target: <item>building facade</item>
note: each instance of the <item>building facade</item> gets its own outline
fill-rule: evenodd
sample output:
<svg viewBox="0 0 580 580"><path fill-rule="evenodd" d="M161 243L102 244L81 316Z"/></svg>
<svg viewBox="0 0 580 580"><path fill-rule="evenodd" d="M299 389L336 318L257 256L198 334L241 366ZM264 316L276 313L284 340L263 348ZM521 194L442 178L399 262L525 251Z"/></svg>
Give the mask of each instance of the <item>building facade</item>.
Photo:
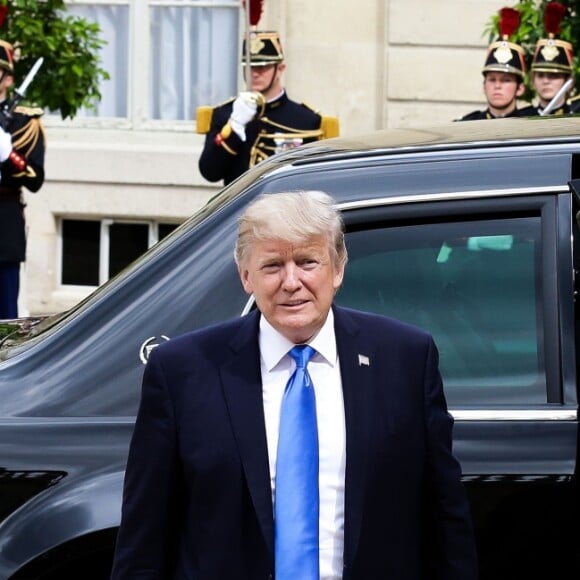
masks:
<svg viewBox="0 0 580 580"><path fill-rule="evenodd" d="M99 23L108 43L103 53L103 66L112 76L103 86L103 99L94 111L84 111L73 120L62 121L57 115L44 115L47 133L46 182L38 194L27 194L28 252L23 268L20 315L50 314L69 309L202 206L220 187L203 180L196 166L205 137L195 132L195 110L198 105L215 104L235 94L243 85L239 56L245 19L236 0L74 0L69 10ZM483 32L489 17L507 3L487 0L359 0L355 3L336 0L265 0L260 28L280 31L287 62L285 82L289 95L339 119L342 136L389 128L415 126L455 119L476 108L484 108L481 71L487 42Z"/></svg>

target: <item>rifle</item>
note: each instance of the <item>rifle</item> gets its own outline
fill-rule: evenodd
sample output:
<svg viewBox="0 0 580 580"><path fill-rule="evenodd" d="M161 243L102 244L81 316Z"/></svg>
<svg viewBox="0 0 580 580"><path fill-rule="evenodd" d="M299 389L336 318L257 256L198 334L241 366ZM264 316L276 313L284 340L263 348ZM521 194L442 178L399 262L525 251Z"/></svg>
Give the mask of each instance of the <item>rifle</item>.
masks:
<svg viewBox="0 0 580 580"><path fill-rule="evenodd" d="M41 56L35 63L30 70L19 87L15 89L13 97L5 101L0 107L0 127L5 130L6 130L9 123L12 118L15 109L24 98L27 89L30 84L36 75L42 64L44 59Z"/></svg>

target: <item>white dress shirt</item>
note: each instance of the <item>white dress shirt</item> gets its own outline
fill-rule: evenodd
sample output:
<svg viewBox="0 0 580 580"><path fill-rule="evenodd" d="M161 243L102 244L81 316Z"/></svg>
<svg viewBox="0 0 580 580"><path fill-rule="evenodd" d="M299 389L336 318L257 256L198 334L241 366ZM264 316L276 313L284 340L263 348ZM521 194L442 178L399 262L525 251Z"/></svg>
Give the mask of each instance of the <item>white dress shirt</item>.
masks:
<svg viewBox="0 0 580 580"><path fill-rule="evenodd" d="M346 447L344 408L341 379L334 329L334 318L331 310L323 327L309 343L316 352L307 366L315 390L319 445L319 485L320 507L319 520L320 580L337 580L342 579L344 535L344 494ZM284 389L295 367L295 363L287 353L294 345L271 326L262 315L260 322L260 332L259 339L264 409L273 502L275 502L275 479L280 410Z"/></svg>

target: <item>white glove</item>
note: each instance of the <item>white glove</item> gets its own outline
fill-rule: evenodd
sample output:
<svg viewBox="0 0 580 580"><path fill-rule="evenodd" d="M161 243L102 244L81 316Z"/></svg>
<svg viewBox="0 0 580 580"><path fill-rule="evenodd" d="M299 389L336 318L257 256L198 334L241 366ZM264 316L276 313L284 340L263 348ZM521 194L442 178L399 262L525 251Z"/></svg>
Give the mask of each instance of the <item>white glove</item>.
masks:
<svg viewBox="0 0 580 580"><path fill-rule="evenodd" d="M0 128L0 162L3 162L7 160L9 156L12 151L12 136L4 130Z"/></svg>
<svg viewBox="0 0 580 580"><path fill-rule="evenodd" d="M241 93L235 100L233 104L233 109L230 118L230 123L233 131L244 141L246 140L245 129L246 125L254 118L257 112L257 104L255 100L251 98L251 93Z"/></svg>

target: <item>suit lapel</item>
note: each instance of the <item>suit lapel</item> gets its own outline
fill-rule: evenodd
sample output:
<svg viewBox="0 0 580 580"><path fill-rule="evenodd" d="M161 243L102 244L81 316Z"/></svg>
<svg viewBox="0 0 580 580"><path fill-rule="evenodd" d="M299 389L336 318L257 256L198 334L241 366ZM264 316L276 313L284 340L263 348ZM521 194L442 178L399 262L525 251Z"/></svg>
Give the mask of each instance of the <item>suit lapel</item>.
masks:
<svg viewBox="0 0 580 580"><path fill-rule="evenodd" d="M346 437L345 511L344 560L352 562L358 545L364 504L364 493L368 471L367 457L372 446L370 440L370 430L373 412L373 391L370 353L365 351L366 341L362 340L359 324L349 312L334 306L335 322L335 331L340 365L345 411Z"/></svg>
<svg viewBox="0 0 580 580"><path fill-rule="evenodd" d="M221 375L224 393L234 434L236 439L249 491L265 541L273 558L273 514L266 433L264 417L258 334L259 313L257 311L248 315L243 321L239 331L230 342L231 356L221 367Z"/></svg>
<svg viewBox="0 0 580 580"><path fill-rule="evenodd" d="M229 358L221 365L221 378L232 427L237 443L250 494L264 538L272 556L274 552L273 540L274 534L272 501L263 405L258 334L259 312L253 312L244 319L238 332L230 342ZM373 410L373 391L371 367L364 362L369 353L365 351L366 341L361 340L359 324L348 311L334 307L336 341L339 356L345 409L346 437L345 514L344 561L353 561L359 541L364 503L364 493L368 470L367 460L370 444L370 429Z"/></svg>

